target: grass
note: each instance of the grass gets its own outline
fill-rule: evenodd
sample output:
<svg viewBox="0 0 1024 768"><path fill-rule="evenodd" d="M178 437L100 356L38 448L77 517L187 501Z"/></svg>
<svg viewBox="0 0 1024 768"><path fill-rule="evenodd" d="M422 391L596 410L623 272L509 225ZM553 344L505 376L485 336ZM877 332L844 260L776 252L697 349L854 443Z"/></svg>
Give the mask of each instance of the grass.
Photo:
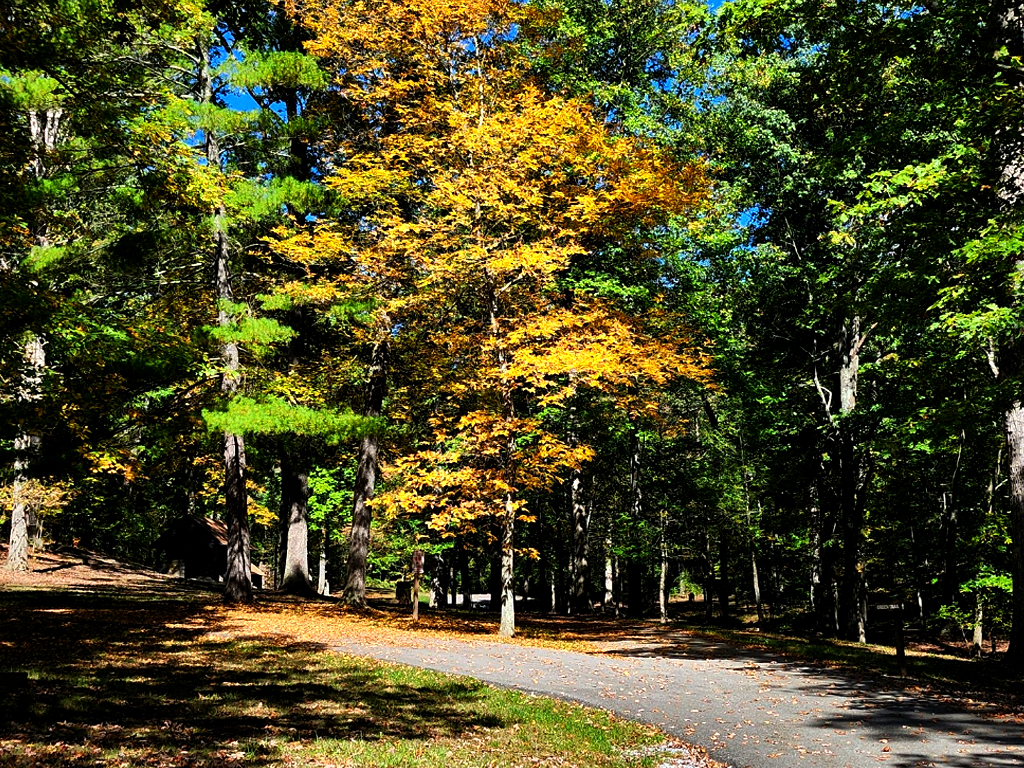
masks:
<svg viewBox="0 0 1024 768"><path fill-rule="evenodd" d="M664 742L660 732L598 711L515 692L497 690L476 681L331 653L320 643L255 632L239 637L237 614L221 607L217 596L200 593L107 592L101 593L7 589L0 593L0 668L8 689L0 697L0 763L8 768L135 768L203 768L245 766L402 766L406 768L516 768L520 766L654 766L659 760L644 748ZM317 618L296 608L298 624ZM288 605L275 607L275 616L287 620Z"/></svg>

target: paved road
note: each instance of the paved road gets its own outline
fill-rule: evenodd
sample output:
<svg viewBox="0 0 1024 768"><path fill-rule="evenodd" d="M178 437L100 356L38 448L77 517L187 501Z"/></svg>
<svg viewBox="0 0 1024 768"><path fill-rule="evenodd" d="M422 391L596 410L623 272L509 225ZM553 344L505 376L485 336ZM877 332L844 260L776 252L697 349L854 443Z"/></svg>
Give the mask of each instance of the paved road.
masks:
<svg viewBox="0 0 1024 768"><path fill-rule="evenodd" d="M819 768L863 768L884 765L902 768L999 768L1024 765L1024 722L1017 717L987 718L933 698L869 685L837 672L679 634L671 644L607 643L601 656L500 643L426 638L404 647L353 641L335 646L338 651L475 677L495 685L549 695L611 710L626 717L653 724L684 741L704 747L714 758L737 768L790 768L803 765Z"/></svg>

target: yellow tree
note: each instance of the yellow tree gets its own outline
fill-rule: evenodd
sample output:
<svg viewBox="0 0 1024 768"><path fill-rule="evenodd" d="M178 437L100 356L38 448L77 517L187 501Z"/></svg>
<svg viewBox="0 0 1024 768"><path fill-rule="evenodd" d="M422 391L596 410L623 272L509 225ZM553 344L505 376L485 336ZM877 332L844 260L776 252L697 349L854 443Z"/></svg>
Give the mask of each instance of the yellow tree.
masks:
<svg viewBox="0 0 1024 768"><path fill-rule="evenodd" d="M340 160L328 183L362 215L323 225L316 234L285 246L344 255L350 262L350 280L377 294L399 337L416 339L415 369L420 390L430 392L429 432L421 449L395 461L386 504L403 512L425 514L432 527L451 533L484 517L497 518L502 562L501 635L514 633L513 570L515 523L530 520L527 495L551 487L593 453L545 426L539 411L561 406L580 388L636 390L641 382L660 383L679 377L705 378L706 362L680 339L653 337L642 322L604 299L567 290L564 281L575 259L687 213L704 203L707 184L700 166L677 163L656 147L614 135L583 103L546 94L526 77L512 45L519 5L489 0L470 2L341 2L306 20L315 34L310 51L345 64L337 69L337 89L348 116L359 115L360 130L331 148ZM658 258L649 248L635 248L636 259Z"/></svg>

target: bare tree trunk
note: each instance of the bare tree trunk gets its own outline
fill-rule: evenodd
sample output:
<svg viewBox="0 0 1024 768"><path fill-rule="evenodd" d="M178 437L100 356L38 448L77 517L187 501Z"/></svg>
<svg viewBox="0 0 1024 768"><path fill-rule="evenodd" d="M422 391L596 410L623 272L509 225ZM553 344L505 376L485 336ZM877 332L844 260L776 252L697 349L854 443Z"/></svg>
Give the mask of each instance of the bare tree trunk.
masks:
<svg viewBox="0 0 1024 768"><path fill-rule="evenodd" d="M13 471L11 525L6 570L20 572L29 570L30 525L33 514L29 475L30 466L41 443L41 438L26 431L15 437ZM33 334L24 346L25 369L15 400L26 409L31 408L31 404L41 398L42 378L46 363L42 337Z"/></svg>
<svg viewBox="0 0 1024 768"><path fill-rule="evenodd" d="M752 544L750 550L752 577L752 583L757 615L759 624L764 623L764 610L762 602L756 551Z"/></svg>
<svg viewBox="0 0 1024 768"><path fill-rule="evenodd" d="M1012 544L1011 550L1012 606L1012 617L1008 658L1019 664L1024 657L1024 401L1015 400L1005 417L1007 443L1011 509L1009 526Z"/></svg>
<svg viewBox="0 0 1024 768"><path fill-rule="evenodd" d="M225 575L225 600L230 603L247 603L253 600L249 534L245 444L243 435L225 432L223 436L225 477L225 520L228 530L227 569ZM230 246L227 230L227 214L223 202L218 201L214 212L213 229L215 248L215 289L218 302L218 324L222 327L230 326L235 321L228 308L234 297L230 264ZM233 397L241 387L239 345L232 340L221 344L220 353L222 370L221 391L229 398ZM198 45L199 68L198 79L200 102L210 105L214 103L212 71L209 46L204 42ZM204 130L205 153L208 166L215 169L221 169L221 153L216 131Z"/></svg>
<svg viewBox="0 0 1024 768"><path fill-rule="evenodd" d="M464 542L460 552L459 562L460 572L460 586L463 597L463 609L471 609L473 604L472 597L472 580L470 575L469 562L469 554L466 549Z"/></svg>
<svg viewBox="0 0 1024 768"><path fill-rule="evenodd" d="M941 503L943 515L944 555L943 562L943 575L941 585L942 593L940 599L941 604L954 604L959 591L958 554L959 512L957 500L956 486L966 438L965 430L961 430L955 464L948 487L942 492Z"/></svg>
<svg viewBox="0 0 1024 768"><path fill-rule="evenodd" d="M659 621L663 624L668 622L668 573L669 567L667 533L668 514L665 509L661 510L660 543L659 602Z"/></svg>
<svg viewBox="0 0 1024 768"><path fill-rule="evenodd" d="M605 536L604 588L602 608L605 613L614 609L615 582L614 575L613 532L614 521L613 516L609 515L608 526Z"/></svg>
<svg viewBox="0 0 1024 768"><path fill-rule="evenodd" d="M29 477L31 464L41 445L41 437L28 428L15 437L12 488L11 526L6 570L26 572L29 568L29 533L34 514L31 498ZM42 110L30 110L28 114L29 136L33 149L31 165L32 173L37 181L44 179L48 171L47 158L57 147L63 110L57 107ZM32 332L24 342L22 351L24 366L20 384L15 393L19 413L31 413L31 404L42 399L42 383L46 365L46 356L43 338ZM30 229L35 247L46 247L50 245L49 224L40 216ZM0 256L0 269L5 271L16 269L14 263Z"/></svg>
<svg viewBox="0 0 1024 768"><path fill-rule="evenodd" d="M1004 428L1006 437L1010 494L1010 514L1009 529L1011 541L1012 615L1007 659L1016 666L1024 666L1024 403L1018 394L1024 367L1021 362L1021 346L1018 340L1005 343L997 368L995 349L989 355L996 379L1011 382L1015 393L1004 413ZM1016 120L995 126L994 160L997 177L994 184L1000 213L1017 218L1024 201L1024 141ZM989 7L989 41L993 58L1005 57L1006 61L1019 61L1024 55L1024 4L1015 0L992 0ZM1018 276L1024 269L1024 254L1015 254L1013 274ZM1017 297L1008 296L1008 304L1016 303ZM1024 87L1018 79L1015 87L1019 91Z"/></svg>
<svg viewBox="0 0 1024 768"><path fill-rule="evenodd" d="M316 591L318 595L330 596L330 584L327 576L328 558L327 552L329 536L329 530L325 527L323 531L322 540L322 544L319 559L318 577Z"/></svg>
<svg viewBox="0 0 1024 768"><path fill-rule="evenodd" d="M501 615L498 635L504 637L513 637L515 633L515 617L513 580L514 532L515 510L511 493L505 496L505 511L502 519L501 534Z"/></svg>
<svg viewBox="0 0 1024 768"><path fill-rule="evenodd" d="M224 432L224 457L226 473L225 490L227 526L228 530L227 567L225 578L225 600L230 603L249 603L253 600L252 589L247 500L245 481L245 450L242 436Z"/></svg>
<svg viewBox="0 0 1024 768"><path fill-rule="evenodd" d="M810 534L810 553L811 557L810 580L810 606L812 614L815 618L819 631L822 627L821 617L823 598L823 558L820 523L816 509L812 509L812 520Z"/></svg>
<svg viewBox="0 0 1024 768"><path fill-rule="evenodd" d="M311 583L308 559L308 506L309 490L308 475L301 449L282 450L281 467L281 497L280 520L284 533L284 564L280 589L289 593L311 597L315 593Z"/></svg>
<svg viewBox="0 0 1024 768"><path fill-rule="evenodd" d="M349 542L346 583L342 601L350 605L365 606L366 592L366 566L369 548L372 517L370 502L374 497L378 468L379 435L374 431L364 437L361 442L353 498L353 519ZM390 320L384 315L379 338L373 349L365 399L364 416L375 418L381 415L387 387L387 373L390 348Z"/></svg>
<svg viewBox="0 0 1024 768"><path fill-rule="evenodd" d="M573 542L571 568L572 582L569 606L570 612L579 613L590 611L588 560L591 506L583 500L582 475L579 470L574 469L571 474L570 488L573 525Z"/></svg>
<svg viewBox="0 0 1024 768"><path fill-rule="evenodd" d="M840 503L843 539L843 568L840 603L843 614L843 631L846 639L866 642L866 627L862 604L865 599L865 527L864 508L859 490L862 481L860 461L850 426L844 418L836 425L840 464ZM840 347L842 358L839 374L840 407L842 416L848 418L856 407L859 352L864 340L860 325L860 318L855 316L849 323L844 323L840 336Z"/></svg>
<svg viewBox="0 0 1024 768"><path fill-rule="evenodd" d="M510 489L504 496L504 508L500 523L501 565L500 569L501 615L498 635L504 637L513 637L515 632L514 579L514 529L516 513L513 493ZM499 320L499 307L496 287L492 276L487 273L490 335L495 347L496 362L498 366L500 395L502 406L502 418L507 423L511 423L515 416L515 409L508 377L508 361L506 357ZM516 463L516 446L514 433L510 430L504 453L506 487L510 488L514 486Z"/></svg>
<svg viewBox="0 0 1024 768"><path fill-rule="evenodd" d="M634 423L630 424L630 486L629 499L631 520L638 522L642 519L643 510L642 463L642 448L638 426ZM635 556L629 558L629 569L627 577L628 597L628 615L636 617L643 616L645 612L645 596L643 584L645 574L643 565Z"/></svg>
<svg viewBox="0 0 1024 768"><path fill-rule="evenodd" d="M972 655L976 657L980 658L982 654L983 634L983 604L981 590L977 589L974 594L975 600L975 605L972 640Z"/></svg>
<svg viewBox="0 0 1024 768"><path fill-rule="evenodd" d="M706 531L705 554L705 575L703 587L703 592L705 615L705 621L710 622L713 617L714 591L714 583L715 577L714 564L712 556L712 542L710 529Z"/></svg>
<svg viewBox="0 0 1024 768"><path fill-rule="evenodd" d="M429 607L433 609L442 608L447 605L447 566L443 552L439 551L433 554L432 561L429 603Z"/></svg>
<svg viewBox="0 0 1024 768"><path fill-rule="evenodd" d="M719 537L719 577L717 581L719 597L719 608L720 616L724 619L729 616L730 608L729 596L731 591L731 583L729 567L730 549L730 540L724 528Z"/></svg>

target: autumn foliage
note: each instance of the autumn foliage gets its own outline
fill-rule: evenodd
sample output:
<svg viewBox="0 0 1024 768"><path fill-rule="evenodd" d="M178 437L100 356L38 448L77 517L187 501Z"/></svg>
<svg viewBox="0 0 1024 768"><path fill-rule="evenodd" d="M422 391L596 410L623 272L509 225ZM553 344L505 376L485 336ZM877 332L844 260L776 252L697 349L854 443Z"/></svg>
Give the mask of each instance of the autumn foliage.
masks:
<svg viewBox="0 0 1024 768"><path fill-rule="evenodd" d="M643 408L645 385L662 385L678 377L706 381L708 364L683 338L654 335L649 322L604 297L576 290L566 281L578 260L619 245L632 260L656 260L660 253L643 245L643 234L692 213L705 203L709 184L699 163L680 164L652 143L619 134L586 103L547 92L531 79L514 43L519 5L500 2L341 2L302 16L315 34L308 50L330 62L338 94L337 120L362 127L324 145L336 162L326 184L360 214L347 222L323 222L315 233L281 243L282 250L348 264L341 279L347 290L374 299L395 325L397 338L417 338L414 365L423 394L406 413L425 426L411 451L393 459L382 504L393 513L422 516L447 536L472 527L479 518L494 516L501 521L506 597L510 603L513 522L531 520L524 492L550 489L594 455L589 445L571 442L545 419L545 410L562 408L577 391L593 389L633 409Z"/></svg>

